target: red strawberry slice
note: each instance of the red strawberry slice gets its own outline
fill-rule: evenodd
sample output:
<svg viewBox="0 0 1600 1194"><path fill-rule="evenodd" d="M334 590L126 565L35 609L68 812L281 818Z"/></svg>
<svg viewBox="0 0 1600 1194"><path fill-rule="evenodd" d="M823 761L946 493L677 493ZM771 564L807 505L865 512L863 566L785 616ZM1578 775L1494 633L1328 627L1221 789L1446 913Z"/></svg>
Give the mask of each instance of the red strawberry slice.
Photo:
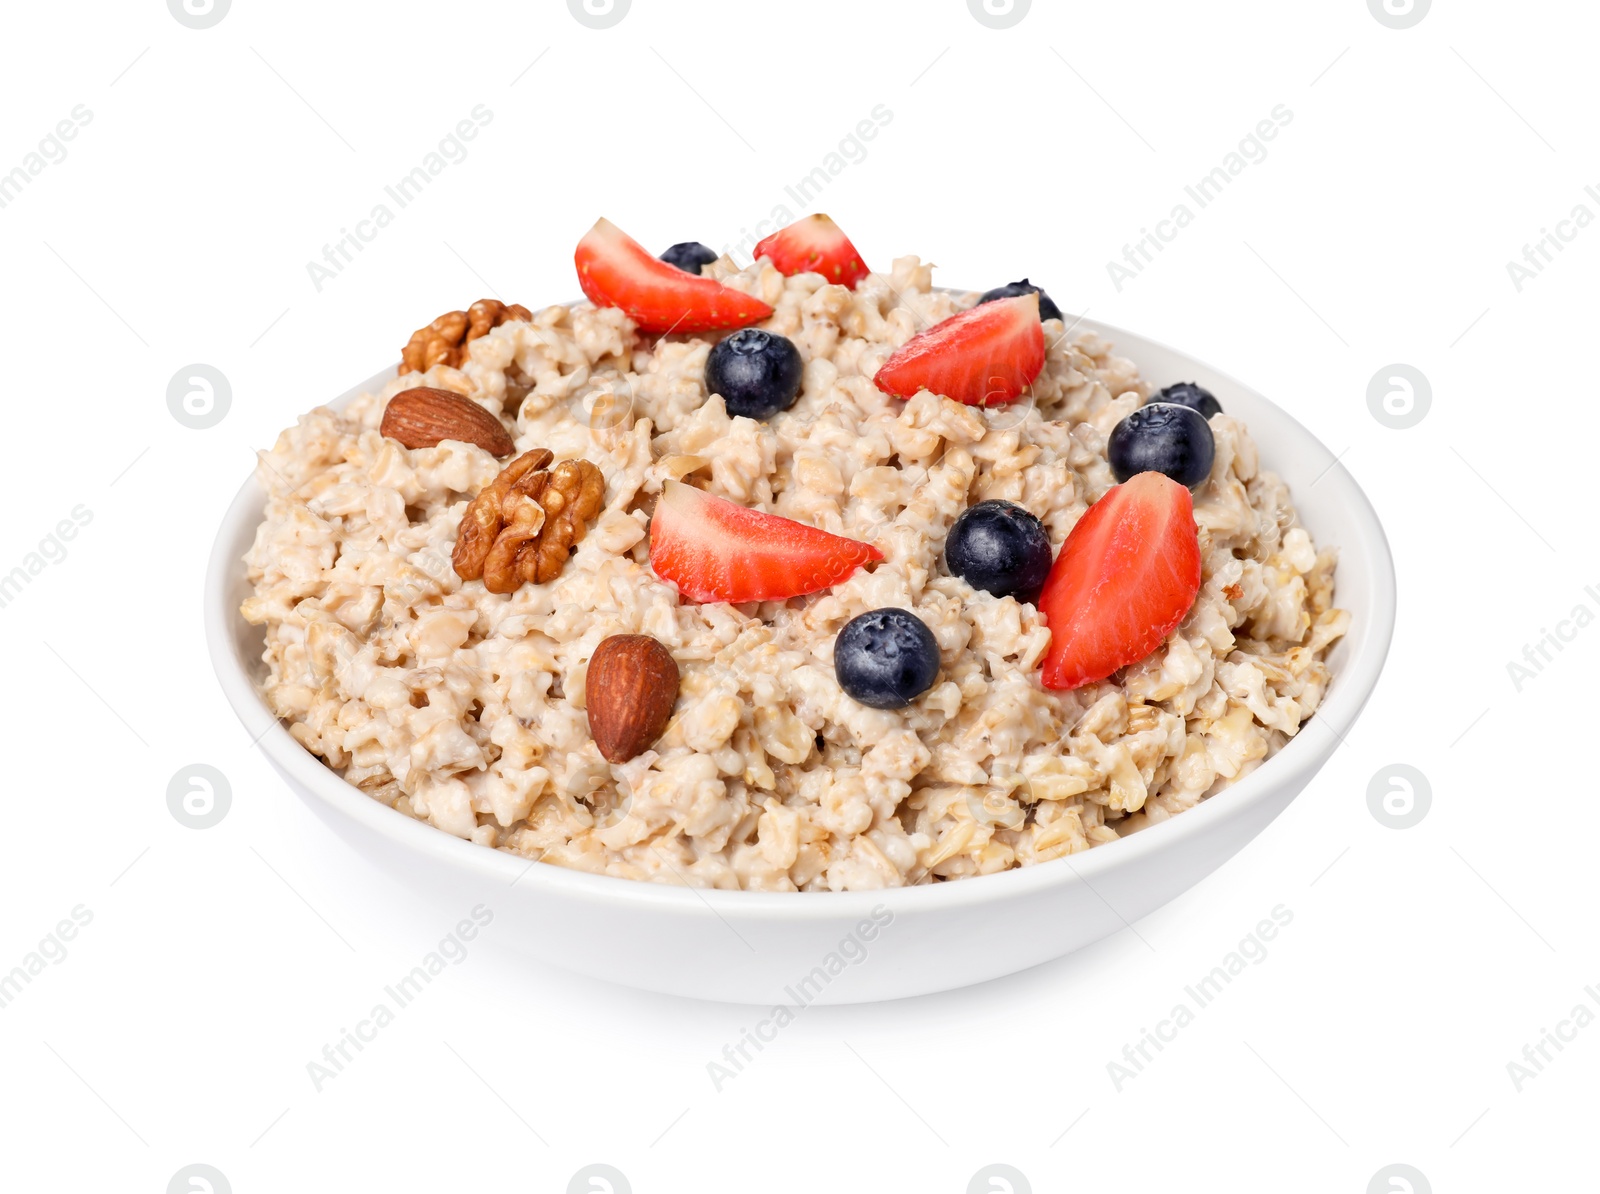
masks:
<svg viewBox="0 0 1600 1194"><path fill-rule="evenodd" d="M773 309L765 302L713 280L688 273L656 258L609 221L601 217L579 243L574 256L582 291L595 305L622 309L645 333L687 333L743 327L770 317Z"/></svg>
<svg viewBox="0 0 1600 1194"><path fill-rule="evenodd" d="M845 580L866 562L884 559L882 552L872 545L835 535L775 514L752 510L677 481L667 481L651 519L649 552L651 567L660 578L676 584L683 597L700 602L740 602L781 599L815 592Z"/></svg>
<svg viewBox="0 0 1600 1194"><path fill-rule="evenodd" d="M859 281L870 273L858 252L839 226L826 215L820 213L805 217L758 242L753 252L755 258L766 256L779 271L787 276L809 272L821 273L829 282L853 289Z"/></svg>
<svg viewBox="0 0 1600 1194"><path fill-rule="evenodd" d="M1038 604L1052 635L1041 678L1049 689L1073 689L1107 677L1120 668L1145 658L1176 628L1190 610L1202 581L1202 563L1189 490L1158 472L1144 472L1111 489L1084 514L1067 537L1045 583Z"/></svg>
<svg viewBox="0 0 1600 1194"><path fill-rule="evenodd" d="M945 320L908 341L889 357L872 380L879 389L899 398L910 398L924 388L965 404L983 406L1007 403L1022 393L1042 369L1046 353L1037 294L1032 293L980 304Z"/></svg>

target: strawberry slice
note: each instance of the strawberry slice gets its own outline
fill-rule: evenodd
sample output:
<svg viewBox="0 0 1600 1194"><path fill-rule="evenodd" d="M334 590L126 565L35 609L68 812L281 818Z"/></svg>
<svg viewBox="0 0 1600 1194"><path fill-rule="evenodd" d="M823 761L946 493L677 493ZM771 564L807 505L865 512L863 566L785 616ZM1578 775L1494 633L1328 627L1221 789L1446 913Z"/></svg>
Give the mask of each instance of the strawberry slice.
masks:
<svg viewBox="0 0 1600 1194"><path fill-rule="evenodd" d="M743 327L770 317L773 309L765 302L713 280L688 273L656 258L608 220L601 217L579 243L574 256L581 288L593 304L622 309L644 333L687 333Z"/></svg>
<svg viewBox="0 0 1600 1194"><path fill-rule="evenodd" d="M758 242L753 251L754 258L766 256L779 271L787 276L809 272L821 273L829 282L853 289L859 281L870 273L856 249L842 230L826 215L820 213L805 217Z"/></svg>
<svg viewBox="0 0 1600 1194"><path fill-rule="evenodd" d="M1022 393L1042 369L1046 353L1037 293L990 301L954 315L909 340L888 358L872 380L879 389L896 397L908 398L925 389L968 405L986 406L1007 403Z"/></svg>
<svg viewBox="0 0 1600 1194"><path fill-rule="evenodd" d="M1051 642L1043 663L1042 682L1049 689L1073 689L1104 678L1152 653L1181 622L1193 604L1202 580L1202 563L1189 490L1158 472L1144 472L1111 489L1088 509L1069 534L1043 587L1038 606L1051 632Z"/></svg>
<svg viewBox="0 0 1600 1194"><path fill-rule="evenodd" d="M775 514L752 510L677 481L667 481L651 519L649 556L652 569L660 578L676 584L683 597L700 602L742 602L788 598L818 591L843 581L865 563L883 559L883 553L872 545L835 535Z"/></svg>

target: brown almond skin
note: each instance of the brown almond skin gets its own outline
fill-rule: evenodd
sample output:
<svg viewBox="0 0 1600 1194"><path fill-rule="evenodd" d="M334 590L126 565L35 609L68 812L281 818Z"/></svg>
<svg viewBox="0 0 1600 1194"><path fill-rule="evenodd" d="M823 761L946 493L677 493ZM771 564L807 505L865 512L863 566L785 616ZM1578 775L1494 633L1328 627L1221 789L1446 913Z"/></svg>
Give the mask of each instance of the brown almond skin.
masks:
<svg viewBox="0 0 1600 1194"><path fill-rule="evenodd" d="M514 449L514 442L505 428L493 414L465 397L447 390L430 387L419 387L397 393L386 405L379 432L386 437L395 439L408 448L432 447L446 439L474 443L498 457L508 456Z"/></svg>
<svg viewBox="0 0 1600 1194"><path fill-rule="evenodd" d="M585 699L591 734L605 760L614 763L626 762L649 749L667 728L680 688L680 672L668 648L649 635L618 635L602 640L591 659L587 673Z"/></svg>

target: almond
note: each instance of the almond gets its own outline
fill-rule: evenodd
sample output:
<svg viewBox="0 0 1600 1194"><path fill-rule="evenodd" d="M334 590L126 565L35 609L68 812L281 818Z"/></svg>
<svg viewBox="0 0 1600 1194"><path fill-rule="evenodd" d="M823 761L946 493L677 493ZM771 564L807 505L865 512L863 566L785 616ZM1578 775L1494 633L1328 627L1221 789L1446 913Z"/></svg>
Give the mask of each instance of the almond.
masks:
<svg viewBox="0 0 1600 1194"><path fill-rule="evenodd" d="M400 392L392 397L385 409L380 428L380 434L397 440L408 448L432 447L447 439L476 444L499 458L508 455L515 449L512 438L498 418L480 405L461 395L439 388L419 387Z"/></svg>
<svg viewBox="0 0 1600 1194"><path fill-rule="evenodd" d="M588 666L585 699L591 734L605 760L616 764L628 761L651 747L667 727L679 692L680 672L670 652L662 643L648 635L614 635L600 642Z"/></svg>

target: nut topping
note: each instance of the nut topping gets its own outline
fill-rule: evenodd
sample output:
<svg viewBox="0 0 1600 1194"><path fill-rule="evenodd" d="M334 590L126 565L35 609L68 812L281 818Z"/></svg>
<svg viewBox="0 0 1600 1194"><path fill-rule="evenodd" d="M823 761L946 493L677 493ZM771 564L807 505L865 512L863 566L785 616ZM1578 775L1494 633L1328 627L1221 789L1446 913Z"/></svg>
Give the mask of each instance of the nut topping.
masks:
<svg viewBox="0 0 1600 1194"><path fill-rule="evenodd" d="M572 550L585 536L589 523L603 506L605 482L599 468L585 460L566 460L547 470L553 456L547 449L534 449L513 460L468 506L462 517L452 558L453 569L464 580L482 579L488 592L511 593L523 583L546 583L559 575Z"/></svg>
<svg viewBox="0 0 1600 1194"><path fill-rule="evenodd" d="M459 310L446 313L414 333L402 351L402 372L425 372L439 364L458 369L465 360L470 343L486 334L495 327L512 320L531 321L532 313L518 303L508 305L492 299L481 299L464 312Z"/></svg>
<svg viewBox="0 0 1600 1194"><path fill-rule="evenodd" d="M668 648L651 636L630 634L607 637L599 644L587 668L585 700L591 734L604 759L615 764L625 762L648 750L665 731L680 689L680 672Z"/></svg>
<svg viewBox="0 0 1600 1194"><path fill-rule="evenodd" d="M451 391L429 387L418 387L395 394L385 408L380 427L380 434L397 440L408 448L432 447L447 439L473 443L498 457L510 454L515 446L511 436L497 417L470 399Z"/></svg>

